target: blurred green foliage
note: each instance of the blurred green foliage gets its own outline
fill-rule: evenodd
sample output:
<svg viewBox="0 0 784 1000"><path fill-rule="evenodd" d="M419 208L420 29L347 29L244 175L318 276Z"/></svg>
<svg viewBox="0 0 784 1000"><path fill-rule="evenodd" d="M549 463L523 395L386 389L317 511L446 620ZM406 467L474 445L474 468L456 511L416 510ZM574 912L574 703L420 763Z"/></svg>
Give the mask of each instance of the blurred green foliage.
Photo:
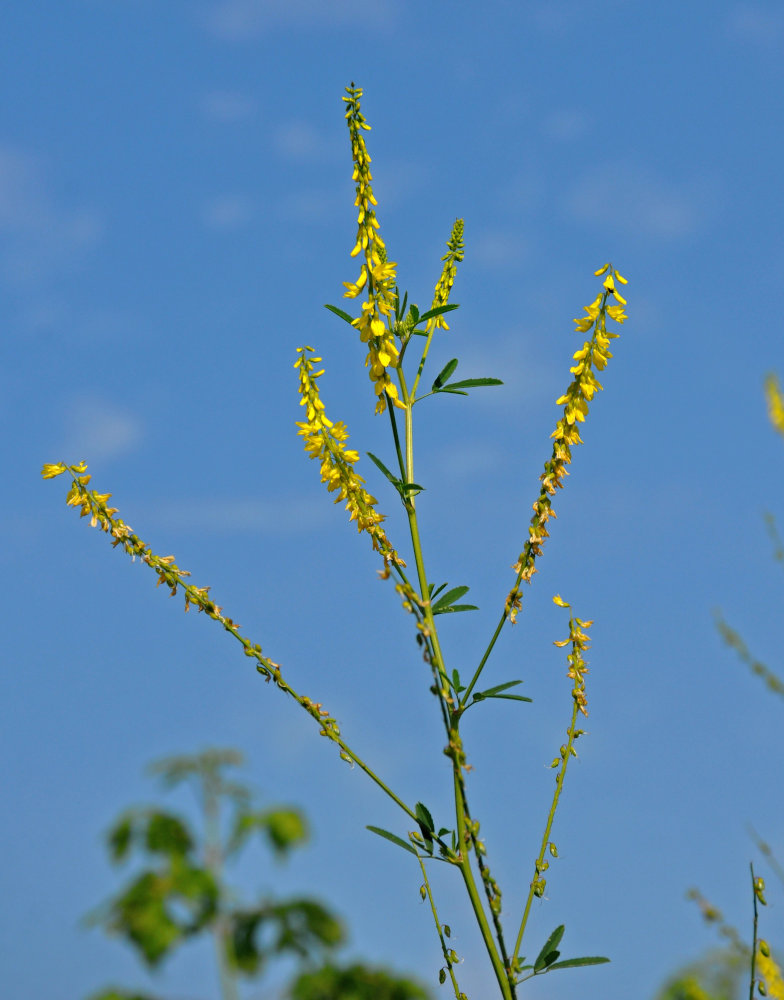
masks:
<svg viewBox="0 0 784 1000"><path fill-rule="evenodd" d="M244 761L238 751L211 749L199 754L166 758L149 768L169 789L187 780L194 784L202 812L199 831L174 813L152 806L124 811L110 828L105 839L111 860L119 864L141 859L141 867L117 893L88 917L88 921L129 944L148 968L156 968L183 943L205 933L214 938L222 1000L239 1000L239 977L259 977L273 959L290 956L307 969L295 980L293 998L379 998L385 1000L427 1000L428 994L415 983L358 964L342 969L324 960L347 939L343 924L327 905L308 897L281 899L266 897L249 904L225 882L224 869L253 838L260 839L278 860L306 842L310 834L304 815L294 807L255 808L249 787L226 778L225 769L239 767ZM110 988L93 995L92 1000L161 1000L145 993Z"/></svg>

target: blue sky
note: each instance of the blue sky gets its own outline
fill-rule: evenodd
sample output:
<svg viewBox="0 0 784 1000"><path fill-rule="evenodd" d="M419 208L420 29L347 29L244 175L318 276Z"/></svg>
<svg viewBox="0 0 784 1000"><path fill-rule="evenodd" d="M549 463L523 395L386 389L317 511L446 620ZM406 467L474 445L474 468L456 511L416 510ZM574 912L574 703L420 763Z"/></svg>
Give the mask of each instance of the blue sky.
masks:
<svg viewBox="0 0 784 1000"><path fill-rule="evenodd" d="M297 706L265 686L220 630L170 599L64 505L64 481L42 482L42 462L88 460L96 488L113 493L121 514L158 553L172 552L304 691L331 708L351 743L409 800L422 799L447 820L450 796L435 705L392 585L378 582L372 551L329 500L297 437L295 347L311 343L326 360L322 389L329 412L348 423L354 448L389 455L386 419L374 418L362 347L324 308L355 275L352 170L340 96L351 79L363 87L380 223L402 286L428 304L453 218L466 218L466 254L452 298L461 305L434 359L461 358L461 374L500 376L504 388L424 403L416 469L430 575L468 585L481 611L446 622L444 644L454 664L477 659L510 584L576 341L572 320L598 291L593 271L609 259L628 277L629 318L593 409L520 623L500 642L491 678L523 677L534 706L488 706L465 723L472 796L511 921L527 888L569 709L556 591L595 622L588 691L591 716L554 830L561 857L532 919L532 948L562 921L570 954L609 954L613 964L536 981L530 995L549 999L650 996L667 972L715 943L683 893L696 884L742 929L749 927L749 822L775 846L784 844L780 770L780 706L719 642L711 615L720 607L764 661L780 665L781 568L772 560L762 512L782 510L784 453L766 419L761 382L771 368L784 373L779 301L784 273L781 190L784 12L776 2L440 2L314 0L49 0L4 11L0 124L0 283L3 311L5 649L3 738L6 990L17 999L71 1000L111 982L143 987L147 981L123 947L79 926L81 917L118 885L99 840L117 810L153 794L141 771L149 759L212 745L241 747L264 800L300 803L312 818L315 842L286 868L245 868L248 893L267 887L328 897L351 924L351 953L413 971L434 984L440 957L409 859L364 831L365 824L406 828L367 780L341 763ZM435 874L469 997L493 996L488 966L456 883ZM208 953L193 948L155 978L156 989L184 1000L216 996ZM367 460L363 471L403 546L403 524L384 483ZM782 941L781 895L772 891L764 932Z"/></svg>

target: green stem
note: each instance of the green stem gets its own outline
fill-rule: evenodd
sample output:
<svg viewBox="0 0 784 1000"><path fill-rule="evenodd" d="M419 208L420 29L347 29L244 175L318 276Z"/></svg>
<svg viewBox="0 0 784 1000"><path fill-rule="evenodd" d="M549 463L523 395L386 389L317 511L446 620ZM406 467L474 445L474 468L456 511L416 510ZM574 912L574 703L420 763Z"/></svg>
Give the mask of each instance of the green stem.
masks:
<svg viewBox="0 0 784 1000"><path fill-rule="evenodd" d="M426 362L435 329L436 329L435 323L431 320L429 323L430 328L428 332L417 373L411 391L411 400L412 406L416 399L416 390Z"/></svg>
<svg viewBox="0 0 784 1000"><path fill-rule="evenodd" d="M756 882L754 874L753 863L750 863L753 895L753 937L751 953L751 971L749 1000L754 1000L754 991L756 972L756 960L758 925L758 912L757 891Z"/></svg>
<svg viewBox="0 0 784 1000"><path fill-rule="evenodd" d="M505 623L507 616L505 611L499 622L476 670L466 690L460 700L459 705L461 709L465 708L469 698L480 676ZM519 575L515 586L519 585L521 577Z"/></svg>
<svg viewBox="0 0 784 1000"><path fill-rule="evenodd" d="M394 407L388 397L387 402L387 411L389 415L393 435L398 461L401 476L405 482L406 471L404 459L400 443L399 435L394 411Z"/></svg>
<svg viewBox="0 0 784 1000"><path fill-rule="evenodd" d="M487 902L489 907L495 933L495 938L498 943L501 958L509 980L513 1000L516 998L515 982L511 979L510 965L503 932L503 928L499 917L500 909L500 890L497 886L499 904L495 906L491 888L488 879L487 867L484 862L482 853L478 845L478 838L472 829L470 835ZM467 820L471 823L471 815L466 798L464 784L462 794L465 813Z"/></svg>
<svg viewBox="0 0 784 1000"><path fill-rule="evenodd" d="M463 782L459 771L460 765L458 761L454 761L454 784L458 839L460 850L460 859L459 866L473 910L504 1000L514 1000L509 977L497 948L483 907L470 864L470 855L467 842L471 837L466 835L466 823Z"/></svg>
<svg viewBox="0 0 784 1000"><path fill-rule="evenodd" d="M566 745L561 747L561 762L556 780L556 787L547 820L541 844L540 851L535 864L534 877L531 881L522 919L513 954L512 961L516 959L519 953L534 896L541 896L544 887L540 878L551 830L562 790L569 759L572 755L573 746L576 738L575 727L579 710L579 704L574 699L571 723L568 730L568 740Z"/></svg>
<svg viewBox="0 0 784 1000"><path fill-rule="evenodd" d="M444 935L444 931L439 919L435 903L427 875L423 859L417 855L423 877L425 890L430 904L431 910L447 968L452 984L455 996L459 1000L460 996L459 986L453 970L457 959L453 950L448 947Z"/></svg>

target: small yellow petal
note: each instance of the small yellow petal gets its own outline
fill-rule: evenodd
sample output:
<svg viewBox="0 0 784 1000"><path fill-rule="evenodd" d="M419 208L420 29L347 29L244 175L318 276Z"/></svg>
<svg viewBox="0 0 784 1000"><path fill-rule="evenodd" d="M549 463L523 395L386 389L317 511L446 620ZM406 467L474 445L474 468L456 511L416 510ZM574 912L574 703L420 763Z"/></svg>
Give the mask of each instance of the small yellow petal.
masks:
<svg viewBox="0 0 784 1000"><path fill-rule="evenodd" d="M560 595L555 595L552 600L557 606L567 608L571 606L569 603L562 599Z"/></svg>
<svg viewBox="0 0 784 1000"><path fill-rule="evenodd" d="M66 471L66 467L64 463L58 463L54 464L44 464L41 473L42 477L46 479L50 479L60 475Z"/></svg>

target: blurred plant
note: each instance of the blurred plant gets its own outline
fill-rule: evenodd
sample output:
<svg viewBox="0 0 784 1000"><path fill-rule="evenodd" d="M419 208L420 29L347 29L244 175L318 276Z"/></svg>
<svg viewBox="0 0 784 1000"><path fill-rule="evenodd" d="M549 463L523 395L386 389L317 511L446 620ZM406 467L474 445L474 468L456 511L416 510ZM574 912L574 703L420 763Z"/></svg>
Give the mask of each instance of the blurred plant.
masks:
<svg viewBox="0 0 784 1000"><path fill-rule="evenodd" d="M290 1000L428 1000L430 994L417 983L412 980L397 977L382 970L370 969L360 963L343 968L328 964L320 969L301 973L289 988Z"/></svg>
<svg viewBox="0 0 784 1000"><path fill-rule="evenodd" d="M563 925L556 928L528 963L521 952L533 901L544 897L550 863L559 855L551 834L569 760L577 755L575 744L584 733L576 724L587 712L585 656L592 622L569 613L567 637L555 643L569 650L566 657L572 710L566 738L552 762L556 787L545 809L544 832L531 866L526 900L508 938L502 922L502 891L490 869L479 821L469 809L467 788L468 760L460 725L467 710L491 701L527 702L531 699L512 692L523 680L507 680L482 689L478 684L505 624L514 624L522 607L522 584L532 580L555 514L551 500L562 487L594 395L602 387L597 377L612 357L611 341L619 335L607 323L623 324L626 302L619 289L627 280L608 263L595 272L602 285L575 325L584 342L573 355L570 384L555 403L563 409L555 426L522 550L513 568L516 576L499 608L497 625L467 675L446 664L436 618L476 609L463 601L469 586L437 584L426 571L416 502L423 489L414 473L414 407L429 397L467 396L471 390L502 385L498 378L476 377L454 380L458 358L448 360L425 391L421 382L434 339L444 340L449 329L445 316L458 307L448 301L464 251L464 220L454 222L430 308L422 310L397 288L396 264L389 260L378 222L365 134L370 128L359 106L363 91L351 84L344 99L351 146L358 215L356 240L351 254L361 264L356 280L344 283L348 299L364 297L358 317L332 305L326 307L351 327L367 350L365 362L373 386L376 414L387 414L390 426L394 473L377 455L367 454L402 503L410 538L411 577L406 574L407 563L386 533L384 518L356 469L360 454L346 447L348 432L343 422L327 418L318 382L324 372L311 346L298 347L299 390L305 418L298 426L308 454L319 461L321 478L383 559L382 579L393 577L405 610L412 615L444 733L455 816L445 825L435 822L425 803L405 801L345 740L335 717L319 702L299 693L276 663L209 597L209 588L193 586L171 556L160 557L107 505L111 495L92 490L86 464L44 466L44 478L68 474L73 481L66 501L112 538L112 544L148 565L172 594L183 592L186 610L192 605L218 623L238 641L263 677L296 700L318 723L320 734L336 744L342 759L358 767L399 806L408 824L407 837L372 826L367 828L414 857L421 877L420 896L429 903L443 958L438 980L449 979L456 998L463 998L455 973L460 959L450 942L451 928L439 918L425 863L442 861L460 874L502 998L513 1000L523 981L557 970L606 962L601 956L560 960ZM555 603L565 610L571 605L556 594ZM199 910L191 920L206 919Z"/></svg>
<svg viewBox="0 0 784 1000"><path fill-rule="evenodd" d="M205 933L213 938L223 1000L238 1000L238 976L258 976L273 959L288 955L314 963L346 940L340 920L325 906L312 898L264 899L252 906L245 905L224 880L224 870L253 836L260 837L277 858L282 859L308 839L308 827L301 811L290 807L255 810L248 787L226 778L223 770L240 766L244 758L237 751L212 749L196 755L169 757L153 764L149 770L171 788L186 780L194 783L201 809L202 838L180 816L154 807L129 809L118 818L107 834L107 846L113 862L127 862L135 851L145 859L146 866L114 897L89 916L87 921L128 942L147 966L154 968L185 942ZM153 1000L138 993L109 990L96 995L93 1000Z"/></svg>
<svg viewBox="0 0 784 1000"><path fill-rule="evenodd" d="M747 983L749 999L753 1000L756 988L760 996L784 1000L784 978L767 942L758 938L758 905L766 905L764 880L754 874L753 865L751 871L753 898L753 929L751 946L747 945L738 931L724 920L722 913L695 889L690 889L686 896L698 904L705 921L715 927L729 943L724 950L711 953L703 959L679 971L657 995L656 1000L736 1000ZM726 643L752 672L763 679L769 691L784 696L784 683L778 675L753 655L739 633L729 625L718 611L715 616L718 631ZM764 387L770 423L775 430L784 438L784 397L778 379L772 374L766 378ZM752 830L752 835L757 847L779 880L784 886L784 870L769 845ZM772 514L766 513L765 518L774 546L774 559L784 562L784 549Z"/></svg>

